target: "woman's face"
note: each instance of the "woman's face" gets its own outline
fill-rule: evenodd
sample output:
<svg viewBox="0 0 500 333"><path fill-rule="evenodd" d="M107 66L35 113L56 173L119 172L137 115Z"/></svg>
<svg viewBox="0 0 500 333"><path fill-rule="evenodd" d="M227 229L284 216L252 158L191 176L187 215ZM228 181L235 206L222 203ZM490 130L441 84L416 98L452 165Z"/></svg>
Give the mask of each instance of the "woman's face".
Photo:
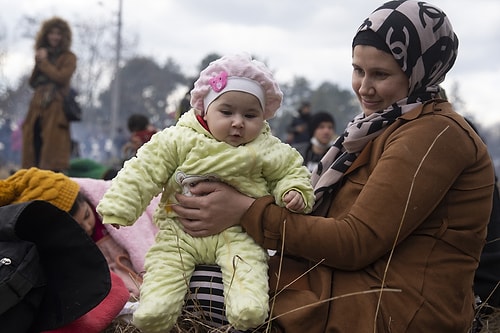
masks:
<svg viewBox="0 0 500 333"><path fill-rule="evenodd" d="M364 114L367 116L377 111L383 110L392 104L408 96L409 84L408 78L394 59L393 56L372 46L362 45L354 46L352 62L353 67L352 82L352 86L353 90L357 96Z"/></svg>
<svg viewBox="0 0 500 333"><path fill-rule="evenodd" d="M94 230L96 221L91 207L86 201L81 204L76 212L73 216L73 217L84 230L90 237L92 235Z"/></svg>
<svg viewBox="0 0 500 333"><path fill-rule="evenodd" d="M60 29L55 27L53 29L52 27L48 33L47 38L47 39L50 46L51 47L55 48L59 46L61 42L62 38L62 34Z"/></svg>

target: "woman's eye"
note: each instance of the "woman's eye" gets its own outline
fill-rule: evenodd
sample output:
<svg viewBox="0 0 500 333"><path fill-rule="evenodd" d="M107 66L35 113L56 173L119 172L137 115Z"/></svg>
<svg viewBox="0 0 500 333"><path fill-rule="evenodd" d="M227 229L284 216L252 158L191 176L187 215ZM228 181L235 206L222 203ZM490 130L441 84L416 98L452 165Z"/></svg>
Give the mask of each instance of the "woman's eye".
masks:
<svg viewBox="0 0 500 333"><path fill-rule="evenodd" d="M376 77L380 78L384 79L382 78L386 78L390 75L388 73L382 72L377 72L375 73Z"/></svg>
<svg viewBox="0 0 500 333"><path fill-rule="evenodd" d="M353 69L353 73L357 75L358 76L362 76L364 73L362 69L360 68L354 67Z"/></svg>

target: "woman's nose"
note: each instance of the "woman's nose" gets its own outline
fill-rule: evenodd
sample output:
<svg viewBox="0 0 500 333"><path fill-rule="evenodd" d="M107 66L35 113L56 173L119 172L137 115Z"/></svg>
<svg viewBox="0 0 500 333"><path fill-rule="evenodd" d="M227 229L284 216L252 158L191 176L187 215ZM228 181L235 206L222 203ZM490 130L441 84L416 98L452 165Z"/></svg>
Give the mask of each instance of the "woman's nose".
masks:
<svg viewBox="0 0 500 333"><path fill-rule="evenodd" d="M373 84L369 78L365 76L361 79L361 83L358 91L360 95L366 95L373 94L374 92Z"/></svg>

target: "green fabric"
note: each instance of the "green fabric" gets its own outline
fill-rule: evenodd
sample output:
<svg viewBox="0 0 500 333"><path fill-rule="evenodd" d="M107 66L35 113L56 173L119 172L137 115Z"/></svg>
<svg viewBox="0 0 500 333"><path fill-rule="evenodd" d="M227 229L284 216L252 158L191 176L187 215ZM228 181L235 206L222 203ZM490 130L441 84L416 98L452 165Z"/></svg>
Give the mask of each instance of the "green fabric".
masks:
<svg viewBox="0 0 500 333"><path fill-rule="evenodd" d="M67 173L69 177L84 178L102 179L104 175L110 168L95 161L90 159L77 158L70 161L70 167Z"/></svg>

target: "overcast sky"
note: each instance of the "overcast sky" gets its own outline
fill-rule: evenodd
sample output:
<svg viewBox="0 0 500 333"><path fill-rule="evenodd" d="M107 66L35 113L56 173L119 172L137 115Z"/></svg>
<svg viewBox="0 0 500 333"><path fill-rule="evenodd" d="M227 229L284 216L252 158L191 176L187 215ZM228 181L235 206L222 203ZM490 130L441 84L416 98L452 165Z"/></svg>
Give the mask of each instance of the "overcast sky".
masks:
<svg viewBox="0 0 500 333"><path fill-rule="evenodd" d="M351 40L357 28L369 14L384 1L364 0L312 0L308 1L296 0L123 0L123 34L137 38L136 52L141 55L154 57L161 65L169 56L175 60L186 74L195 75L201 59L208 54L214 52L221 54L246 51L267 62L280 82L290 81L295 75L308 78L315 87L326 79L350 90L351 64ZM435 0L431 2L444 10L450 18L460 42L458 59L445 81L444 87L448 90L457 82L467 109L484 126L500 121L500 109L496 97L499 93L500 63L497 59L500 53L500 0ZM9 54L3 74L12 82L23 72L29 71L33 63L32 41L15 37L20 18L24 15L48 18L56 14L65 18L70 22L74 18L99 17L108 21L117 12L119 0L0 0L0 32L6 31L6 47Z"/></svg>

